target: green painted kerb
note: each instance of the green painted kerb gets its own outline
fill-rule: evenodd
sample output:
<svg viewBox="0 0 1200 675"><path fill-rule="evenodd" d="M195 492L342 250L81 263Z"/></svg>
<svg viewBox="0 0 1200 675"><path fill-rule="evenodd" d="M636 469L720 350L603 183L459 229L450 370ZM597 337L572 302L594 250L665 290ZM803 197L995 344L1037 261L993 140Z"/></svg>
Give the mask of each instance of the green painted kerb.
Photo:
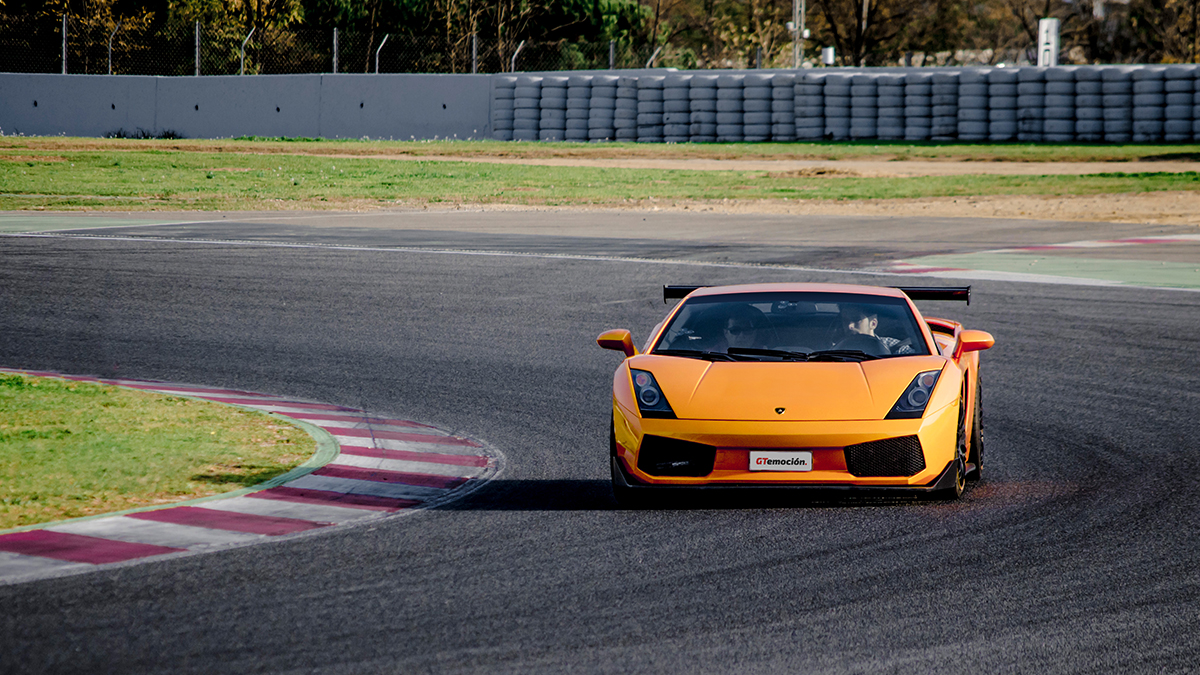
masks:
<svg viewBox="0 0 1200 675"><path fill-rule="evenodd" d="M938 255L904 260L904 262L922 266L956 268L970 270L1049 275L1074 278L1102 280L1137 286L1200 289L1200 261L1194 264L1174 262L1085 258L1041 255L1026 253L980 253Z"/></svg>
<svg viewBox="0 0 1200 675"><path fill-rule="evenodd" d="M270 416L303 429L317 442L317 448L314 454L305 462L289 471L263 483L215 495L190 500L104 513L90 516L26 525L0 531L3 534L40 529L53 525L70 522L77 522L189 505L194 505L216 500L232 498L279 486L309 474L329 463L339 454L340 448L333 436L326 430L306 422L275 413L264 413ZM221 403L190 396L183 397L256 412L262 412L247 407Z"/></svg>

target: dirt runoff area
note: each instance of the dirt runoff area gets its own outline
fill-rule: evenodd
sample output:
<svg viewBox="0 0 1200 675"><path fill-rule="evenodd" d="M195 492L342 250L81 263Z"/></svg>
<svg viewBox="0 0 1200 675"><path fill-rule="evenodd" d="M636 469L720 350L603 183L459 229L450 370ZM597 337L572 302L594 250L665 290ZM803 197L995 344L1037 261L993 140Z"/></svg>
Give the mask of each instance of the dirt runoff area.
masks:
<svg viewBox="0 0 1200 675"><path fill-rule="evenodd" d="M436 210L476 209L486 211L516 210L539 211L565 210L570 211L633 210L748 214L922 217L961 217L1128 223L1200 226L1200 193L1176 191L1144 193L1077 196L1036 196L1015 195L838 201L832 200L640 200L607 205L533 206L528 205L449 203L436 204L405 204L400 208ZM364 204L361 210L372 210L376 205ZM352 205L343 205L354 210Z"/></svg>
<svg viewBox="0 0 1200 675"><path fill-rule="evenodd" d="M1154 192L1150 193L1074 196L1032 196L1016 195L844 201L822 200L729 200L718 202L689 202L680 200L667 202L641 201L628 207L656 210L684 210L732 213L767 213L771 214L920 217L962 217L1189 225L1200 226L1200 192Z"/></svg>

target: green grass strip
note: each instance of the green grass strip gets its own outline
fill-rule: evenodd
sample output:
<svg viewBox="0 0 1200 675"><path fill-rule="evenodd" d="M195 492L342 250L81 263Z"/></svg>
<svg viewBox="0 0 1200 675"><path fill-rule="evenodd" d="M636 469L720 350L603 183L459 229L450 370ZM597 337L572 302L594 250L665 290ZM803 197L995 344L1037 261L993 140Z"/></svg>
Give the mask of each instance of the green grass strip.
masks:
<svg viewBox="0 0 1200 675"><path fill-rule="evenodd" d="M293 155L259 155L161 151L64 152L51 162L28 158L0 162L0 209L56 208L171 209L251 209L344 208L349 205L452 202L557 205L603 205L648 200L798 199L852 200L999 195L1079 195L1200 189L1200 173L1120 172L1086 175L971 175L901 178L806 177L759 171L706 171L561 167L434 161L402 161ZM0 161L6 155L29 151L0 150Z"/></svg>
<svg viewBox="0 0 1200 675"><path fill-rule="evenodd" d="M259 489L276 483L299 468L293 478L306 472L301 463L327 462L337 448L320 447L314 437L289 420L206 401L90 383L0 374L0 519L0 530L59 520L159 507L185 500Z"/></svg>

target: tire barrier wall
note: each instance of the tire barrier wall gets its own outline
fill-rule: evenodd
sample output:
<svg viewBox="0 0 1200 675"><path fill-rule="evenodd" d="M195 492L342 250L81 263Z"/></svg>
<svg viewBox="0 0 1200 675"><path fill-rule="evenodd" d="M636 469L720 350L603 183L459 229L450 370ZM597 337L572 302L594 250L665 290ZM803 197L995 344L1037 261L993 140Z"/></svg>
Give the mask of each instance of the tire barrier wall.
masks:
<svg viewBox="0 0 1200 675"><path fill-rule="evenodd" d="M842 70L646 74L623 76L576 74L569 77L535 76L494 76L493 81L493 138L507 140L583 140L584 111L588 111L587 141L742 142L809 140L956 140L980 142L1028 142L1185 143L1200 142L1200 65L1169 66L1091 66L940 69L936 71L904 69ZM517 110L541 108L541 128L505 127L509 99ZM563 130L559 112L547 115L546 110L566 111L566 121L580 120ZM534 99L538 86L551 93Z"/></svg>

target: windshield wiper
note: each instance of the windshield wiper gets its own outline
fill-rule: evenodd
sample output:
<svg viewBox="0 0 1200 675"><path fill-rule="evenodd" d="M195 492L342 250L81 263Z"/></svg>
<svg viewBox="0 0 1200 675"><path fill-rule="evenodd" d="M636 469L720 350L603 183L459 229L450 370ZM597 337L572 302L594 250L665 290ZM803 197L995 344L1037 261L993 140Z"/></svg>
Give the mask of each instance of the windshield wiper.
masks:
<svg viewBox="0 0 1200 675"><path fill-rule="evenodd" d="M734 361L739 360L727 354L720 352L680 349L657 349L652 354L661 355L674 356L707 360L714 361Z"/></svg>
<svg viewBox="0 0 1200 675"><path fill-rule="evenodd" d="M764 356L780 358L784 360L801 361L805 361L809 359L809 354L802 352L779 350L769 349L751 348L729 347L726 351L732 355Z"/></svg>
<svg viewBox="0 0 1200 675"><path fill-rule="evenodd" d="M808 356L808 361L845 361L860 362L866 360L874 360L881 357L869 354L860 350L824 350L810 353Z"/></svg>

